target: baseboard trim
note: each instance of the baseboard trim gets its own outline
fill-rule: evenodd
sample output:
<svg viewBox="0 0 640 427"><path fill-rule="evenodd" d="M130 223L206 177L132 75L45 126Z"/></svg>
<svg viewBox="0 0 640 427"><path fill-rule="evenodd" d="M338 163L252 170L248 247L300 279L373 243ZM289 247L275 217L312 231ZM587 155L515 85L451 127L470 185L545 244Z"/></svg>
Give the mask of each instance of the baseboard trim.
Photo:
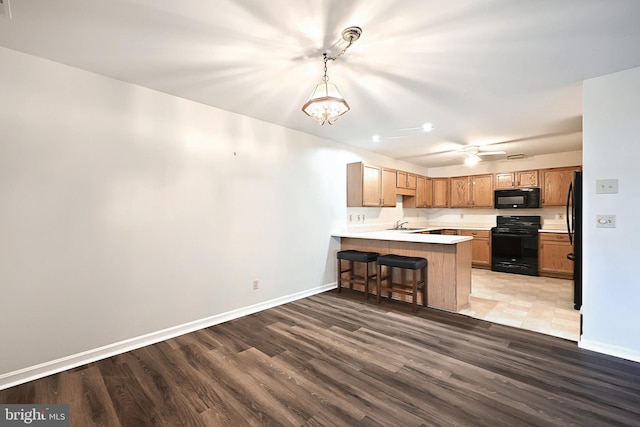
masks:
<svg viewBox="0 0 640 427"><path fill-rule="evenodd" d="M153 344L191 332L235 319L333 289L337 287L336 282L328 284L256 304L172 327L86 351L0 375L0 390L5 389L103 359Z"/></svg>
<svg viewBox="0 0 640 427"><path fill-rule="evenodd" d="M588 340L581 338L577 345L581 348L616 357L636 362L640 362L640 352L634 351L630 351L629 349L608 344L606 344L596 341Z"/></svg>

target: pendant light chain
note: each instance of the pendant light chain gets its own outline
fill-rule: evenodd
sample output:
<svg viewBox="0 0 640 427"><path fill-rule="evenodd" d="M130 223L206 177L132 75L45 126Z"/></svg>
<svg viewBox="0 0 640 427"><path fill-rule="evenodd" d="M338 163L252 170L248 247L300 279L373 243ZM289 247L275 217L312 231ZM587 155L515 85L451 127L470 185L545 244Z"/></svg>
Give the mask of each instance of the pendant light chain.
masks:
<svg viewBox="0 0 640 427"><path fill-rule="evenodd" d="M353 44L354 40L354 36L350 36L349 39L348 45L343 48L342 51L333 57L327 57L327 53L324 53L324 54L326 58L327 59L334 60L334 61L338 58L342 56L351 45ZM325 59L325 64L326 62L326 60Z"/></svg>
<svg viewBox="0 0 640 427"><path fill-rule="evenodd" d="M324 75L322 80L326 83L329 79L327 75L327 64L328 60L336 61L334 60L336 60L343 55L349 47L353 44L354 40L354 36L350 36L348 44L336 55L332 57L333 56L328 56L328 52L323 53L324 59Z"/></svg>
<svg viewBox="0 0 640 427"><path fill-rule="evenodd" d="M329 58L328 59L327 54L326 52L322 55L324 55L324 75L322 79L323 83L327 83L329 79L327 75L327 62Z"/></svg>

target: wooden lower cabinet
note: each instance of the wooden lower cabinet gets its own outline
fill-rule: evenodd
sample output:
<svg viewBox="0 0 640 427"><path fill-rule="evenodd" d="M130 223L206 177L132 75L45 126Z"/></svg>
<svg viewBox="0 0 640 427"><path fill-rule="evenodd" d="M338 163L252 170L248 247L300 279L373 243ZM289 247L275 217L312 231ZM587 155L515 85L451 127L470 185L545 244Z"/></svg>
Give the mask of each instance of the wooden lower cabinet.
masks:
<svg viewBox="0 0 640 427"><path fill-rule="evenodd" d="M541 276L555 277L569 279L573 278L574 262L566 258L574 250L571 244L567 233L539 233L539 256L538 261L539 265L538 269Z"/></svg>
<svg viewBox="0 0 640 427"><path fill-rule="evenodd" d="M491 234L490 230L469 230L465 229L458 231L458 234L464 236L469 236L473 237L472 244L472 267L491 268Z"/></svg>

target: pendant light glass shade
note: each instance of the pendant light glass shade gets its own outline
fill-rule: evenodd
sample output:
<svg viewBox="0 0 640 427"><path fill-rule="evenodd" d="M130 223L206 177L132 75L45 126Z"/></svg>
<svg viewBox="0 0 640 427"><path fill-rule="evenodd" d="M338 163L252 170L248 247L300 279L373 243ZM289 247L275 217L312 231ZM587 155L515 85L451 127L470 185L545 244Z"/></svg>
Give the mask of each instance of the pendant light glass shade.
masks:
<svg viewBox="0 0 640 427"><path fill-rule="evenodd" d="M342 115L349 111L350 107L339 91L336 85L328 83L325 81L317 86L306 103L302 106L302 111L317 122L322 125L326 123L332 124Z"/></svg>

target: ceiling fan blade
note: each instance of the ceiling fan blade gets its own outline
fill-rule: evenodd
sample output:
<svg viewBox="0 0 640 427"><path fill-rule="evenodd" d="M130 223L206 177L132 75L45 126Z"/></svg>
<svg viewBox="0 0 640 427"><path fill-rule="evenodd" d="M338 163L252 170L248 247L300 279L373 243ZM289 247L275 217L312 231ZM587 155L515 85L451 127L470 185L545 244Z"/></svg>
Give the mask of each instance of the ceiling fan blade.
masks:
<svg viewBox="0 0 640 427"><path fill-rule="evenodd" d="M488 151L486 152L478 152L477 154L478 156L497 155L503 155L507 153L504 151Z"/></svg>

